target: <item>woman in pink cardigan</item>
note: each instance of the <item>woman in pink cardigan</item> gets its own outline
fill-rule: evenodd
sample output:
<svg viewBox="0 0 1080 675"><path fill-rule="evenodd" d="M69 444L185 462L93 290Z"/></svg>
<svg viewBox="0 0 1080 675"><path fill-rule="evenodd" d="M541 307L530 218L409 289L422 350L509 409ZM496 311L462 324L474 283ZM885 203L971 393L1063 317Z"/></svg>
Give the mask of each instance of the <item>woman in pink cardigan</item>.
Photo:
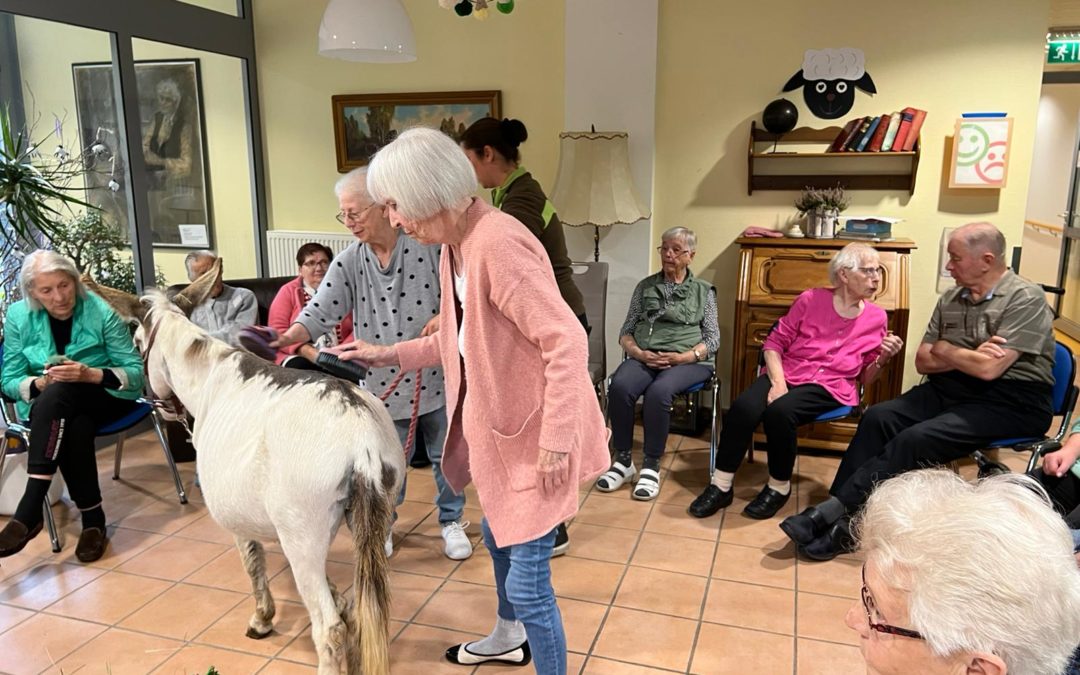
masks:
<svg viewBox="0 0 1080 675"><path fill-rule="evenodd" d="M299 247L297 254L298 277L280 288L269 309L268 325L280 334L284 334L295 321L300 312L313 296L324 278L334 256L332 250L320 243L312 242ZM314 362L317 355L317 347L331 347L353 340L352 317L351 311L332 331L320 337L315 344L304 342L279 348L274 362L285 367L308 370L321 370Z"/></svg>
<svg viewBox="0 0 1080 675"><path fill-rule="evenodd" d="M436 334L386 347L355 342L337 349L341 356L375 366L398 365L405 371L441 363L445 372L447 409L450 416L442 467L449 484L459 493L472 480L485 514L481 532L493 559L498 598L498 615L494 631L485 639L452 647L445 654L451 662L468 665L492 661L522 665L533 659L537 673L561 675L567 671L565 637L550 578L550 559L557 525L571 518L578 509L578 484L593 480L608 467L607 432L588 374L586 332L561 296L549 260L540 242L518 221L473 197L477 180L465 153L447 136L436 130L417 128L406 131L376 154L369 167L368 186L373 199L385 204L392 224L422 243L440 243L441 325Z"/></svg>
<svg viewBox="0 0 1080 675"><path fill-rule="evenodd" d="M797 451L797 427L841 406L856 406L859 402L858 381L867 384L876 379L885 363L899 352L903 345L902 338L887 332L886 311L869 301L878 293L882 269L877 251L863 243L850 243L838 252L829 263L830 287L808 289L798 296L786 315L780 319L762 346L766 372L737 397L724 417L711 484L690 504L689 513L698 518L708 517L733 503L733 480L759 423L763 424L768 447L768 482L742 512L750 518L762 520L772 518L790 499L790 481Z"/></svg>

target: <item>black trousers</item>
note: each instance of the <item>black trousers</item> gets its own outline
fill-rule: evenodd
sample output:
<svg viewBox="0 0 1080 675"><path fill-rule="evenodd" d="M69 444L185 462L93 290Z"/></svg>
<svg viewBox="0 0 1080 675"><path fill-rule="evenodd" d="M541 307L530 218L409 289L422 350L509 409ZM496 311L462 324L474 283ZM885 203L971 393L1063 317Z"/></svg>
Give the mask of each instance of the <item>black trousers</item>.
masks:
<svg viewBox="0 0 1080 675"><path fill-rule="evenodd" d="M808 384L790 387L788 393L767 405L767 398L771 383L767 375L760 375L732 404L725 416L717 450L716 469L732 473L736 472L751 443L753 434L759 423L763 424L767 441L769 476L780 481L790 481L797 451L797 431L799 426L811 422L818 416L842 405L822 385Z"/></svg>
<svg viewBox="0 0 1080 675"><path fill-rule="evenodd" d="M1040 467L1034 470L1031 475L1042 484L1049 494L1056 510L1063 515L1071 529L1080 529L1080 479L1070 471L1059 477L1048 475Z"/></svg>
<svg viewBox="0 0 1080 675"><path fill-rule="evenodd" d="M863 417L839 467L830 492L852 511L862 505L876 483L898 474L918 468L938 466L963 457L995 440L1022 437L1042 437L1052 419L1049 385L1003 381L986 382L960 373L953 372L931 376L928 382L917 386L896 399L872 406Z"/></svg>
<svg viewBox="0 0 1080 675"><path fill-rule="evenodd" d="M58 468L64 478L73 501L81 509L91 508L101 502L94 442L97 428L130 413L137 405L134 401L119 399L100 386L86 383L66 383L56 382L49 385L35 400L31 410L27 473L33 475L54 475Z"/></svg>

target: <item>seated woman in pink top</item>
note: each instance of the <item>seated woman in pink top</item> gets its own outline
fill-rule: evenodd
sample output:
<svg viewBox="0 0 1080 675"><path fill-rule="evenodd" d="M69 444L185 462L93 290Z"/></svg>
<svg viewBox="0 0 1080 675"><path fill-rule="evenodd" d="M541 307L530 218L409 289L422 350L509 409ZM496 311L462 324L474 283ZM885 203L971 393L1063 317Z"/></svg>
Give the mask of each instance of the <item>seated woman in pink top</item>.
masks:
<svg viewBox="0 0 1080 675"><path fill-rule="evenodd" d="M879 256L872 247L854 242L841 249L829 263L830 288L812 288L801 294L762 345L766 371L733 402L724 418L711 485L688 507L691 515L704 518L733 503L733 478L760 422L764 427L767 442L769 481L756 498L745 507L743 514L756 519L771 519L790 497L790 480L796 455L798 426L811 422L819 415L844 405L856 406L860 400L856 381L868 384L878 376L884 364L902 349L903 341L887 331L886 311L868 301L878 290L881 277Z"/></svg>
<svg viewBox="0 0 1080 675"><path fill-rule="evenodd" d="M333 258L333 252L323 244L312 242L299 247L296 257L298 266L298 277L282 286L269 308L268 323L279 335L285 333L315 293L324 278ZM314 344L306 342L279 348L275 362L286 367L307 370L322 370L314 363L319 348L326 348L353 341L352 317L350 312L329 332L318 339Z"/></svg>

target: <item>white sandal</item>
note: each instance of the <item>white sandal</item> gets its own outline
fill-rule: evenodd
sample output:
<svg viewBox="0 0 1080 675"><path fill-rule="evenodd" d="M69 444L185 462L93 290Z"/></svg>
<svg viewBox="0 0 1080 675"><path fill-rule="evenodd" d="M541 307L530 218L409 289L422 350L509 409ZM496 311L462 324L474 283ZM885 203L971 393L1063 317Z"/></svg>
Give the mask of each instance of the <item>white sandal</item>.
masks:
<svg viewBox="0 0 1080 675"><path fill-rule="evenodd" d="M650 469L642 469L638 476L638 480L632 492L632 498L636 500L645 501L649 501L656 498L660 490L660 477L657 471Z"/></svg>
<svg viewBox="0 0 1080 675"><path fill-rule="evenodd" d="M635 468L632 462L629 466L624 465L616 461L609 470L596 479L595 487L602 492L612 492L618 489L627 482L632 481L635 474Z"/></svg>

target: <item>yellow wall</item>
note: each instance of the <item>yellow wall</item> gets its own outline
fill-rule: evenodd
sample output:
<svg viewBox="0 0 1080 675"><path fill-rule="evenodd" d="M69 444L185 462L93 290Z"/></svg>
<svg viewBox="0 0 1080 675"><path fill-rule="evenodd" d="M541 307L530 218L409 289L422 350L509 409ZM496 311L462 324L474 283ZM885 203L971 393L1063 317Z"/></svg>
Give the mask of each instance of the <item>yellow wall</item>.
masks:
<svg viewBox="0 0 1080 675"><path fill-rule="evenodd" d="M564 2L553 0L530 0L518 3L512 15L492 14L486 21L459 17L433 0L405 0L404 4L413 24L419 60L404 64L362 64L324 58L317 55L317 32L326 3L307 0L257 0L254 17L272 229L340 231L340 227L332 218L338 207L332 189L339 176L336 166L330 96L337 94L396 92L421 92L501 89L504 115L522 118L531 137L522 147L523 161L544 185L553 185L558 155L557 133L563 130L563 38Z"/></svg>
<svg viewBox="0 0 1080 675"><path fill-rule="evenodd" d="M233 58L136 39L133 48L136 60L199 58L209 167L209 185L215 246L226 260L230 277L255 276L254 240L250 184L248 178L248 150L240 62ZM64 120L65 141L73 151L83 144L77 137L78 124L71 64L111 61L110 41L104 32L16 16L16 30L28 121L36 114L41 116L35 139L53 130L53 114ZM170 283L186 281L183 264L187 249L155 247L155 263L161 267Z"/></svg>
<svg viewBox="0 0 1080 675"><path fill-rule="evenodd" d="M714 0L668 0L660 5L653 236L677 224L696 230L699 248L693 270L713 282L718 290L724 382L729 380L733 309L737 275L737 248L732 242L747 225L777 227L794 218L793 192L746 192L746 150L750 123L770 101L785 95L800 109L799 126L826 127L834 123L810 115L799 92L780 93L785 82L800 68L806 48L857 47L865 51L866 64L879 93L873 97L859 92L849 116L880 114L912 106L930 111L922 132L923 152L914 196L898 191L855 191L850 213L874 213L905 218L895 234L914 239L920 248L913 253L909 347L918 342L936 300L935 277L941 228L986 219L1001 227L1012 247L1020 243L1029 174L1049 7L1047 0L955 0L948 2L921 0L896 12L854 11L847 0L777 0L765 14L755 3L721 3ZM961 111L1005 110L1015 119L1007 189L948 192L941 187L946 139ZM917 382L909 348L905 387Z"/></svg>

